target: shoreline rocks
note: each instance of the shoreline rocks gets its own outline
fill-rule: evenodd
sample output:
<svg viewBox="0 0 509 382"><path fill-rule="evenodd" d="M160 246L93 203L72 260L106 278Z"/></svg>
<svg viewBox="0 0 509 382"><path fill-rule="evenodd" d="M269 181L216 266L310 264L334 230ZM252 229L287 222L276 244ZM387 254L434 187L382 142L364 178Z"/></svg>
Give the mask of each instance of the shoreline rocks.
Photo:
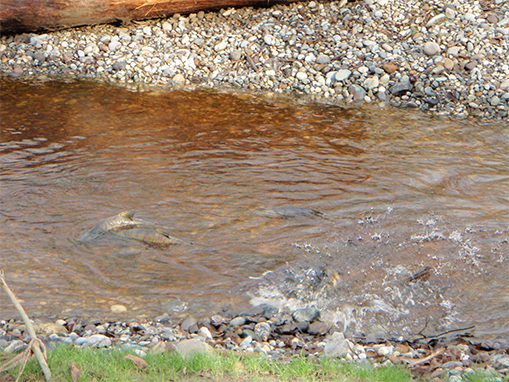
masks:
<svg viewBox="0 0 509 382"><path fill-rule="evenodd" d="M243 353L260 353L275 361L285 361L299 355L317 359L321 357L338 358L361 365L370 364L375 367L394 364L406 365L415 376L448 377L480 373L493 378L506 378L509 374L509 349L489 349L480 344L475 344L461 337L447 339L433 338L408 341L391 338L378 338L360 333L351 338L346 338L344 333L332 325L319 320L319 311L312 307L284 313L274 307L263 305L240 314L219 313L201 320L190 317L183 318L173 323L164 315L154 320L139 320L121 321L91 320L85 321L78 318L59 319L54 323L38 323L34 325L39 336L45 343L49 351L61 344L102 349L117 347L143 357L149 353L178 351L184 358L195 351L208 352L214 349L220 352L231 351ZM0 322L0 350L7 353L17 353L26 348L29 338L22 324L12 320ZM322 331L315 331L312 327L323 325Z"/></svg>
<svg viewBox="0 0 509 382"><path fill-rule="evenodd" d="M138 22L122 27L106 25L65 30L46 34L29 34L0 37L0 77L15 78L26 80L77 79L87 78L132 87L152 85L216 88L229 87L249 90L306 94L315 99L342 105L357 102L388 104L399 107L416 108L438 115L450 115L460 118L473 116L503 120L509 118L509 3L501 0L474 2L468 0L444 1L363 0L353 2L297 3L264 9L230 9L212 13L201 12L187 16L175 15L169 19Z"/></svg>

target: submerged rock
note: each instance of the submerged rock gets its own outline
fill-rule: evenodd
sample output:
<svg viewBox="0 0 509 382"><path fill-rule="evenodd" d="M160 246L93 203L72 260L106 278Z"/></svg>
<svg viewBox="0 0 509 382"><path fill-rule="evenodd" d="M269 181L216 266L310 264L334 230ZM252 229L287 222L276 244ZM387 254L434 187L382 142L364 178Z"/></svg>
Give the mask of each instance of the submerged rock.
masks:
<svg viewBox="0 0 509 382"><path fill-rule="evenodd" d="M177 238L172 237L167 233L159 229L152 229L134 228L120 231L116 233L117 235L154 245L162 245L181 244L184 242Z"/></svg>
<svg viewBox="0 0 509 382"><path fill-rule="evenodd" d="M261 209L253 210L254 214L271 218L291 218L299 216L321 216L324 214L320 211L312 208L307 207L291 206L283 206L281 207L276 207L272 209Z"/></svg>

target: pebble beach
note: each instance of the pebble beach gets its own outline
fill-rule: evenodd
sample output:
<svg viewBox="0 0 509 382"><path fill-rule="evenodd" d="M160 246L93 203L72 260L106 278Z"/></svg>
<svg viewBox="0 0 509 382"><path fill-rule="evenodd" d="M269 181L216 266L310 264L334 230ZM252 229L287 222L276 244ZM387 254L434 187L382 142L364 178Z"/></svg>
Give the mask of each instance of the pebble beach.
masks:
<svg viewBox="0 0 509 382"><path fill-rule="evenodd" d="M81 319L74 317L59 319L54 322L35 322L34 328L50 351L60 344L71 346L96 348L105 351L112 348L119 348L143 357L150 353L178 352L184 358L195 352L207 352L216 351L222 353L230 351L242 354L262 354L277 362L290 362L293 358L302 356L315 359L334 358L361 365L371 365L376 368L391 365L401 365L409 368L415 377L425 377L435 382L445 381L460 382L476 375L491 381L504 381L509 375L509 355L504 347L490 348L468 340L468 334L462 339L459 333L427 338L416 338L410 341L394 338L388 338L382 333L358 334L348 339L336 326L320 320L320 311L315 308L302 308L291 312L267 305L260 305L242 313L221 312L200 320L190 316L173 321L167 314L152 319L117 321L102 319ZM0 348L6 353L17 353L26 349L29 338L23 323L11 320L0 322Z"/></svg>
<svg viewBox="0 0 509 382"><path fill-rule="evenodd" d="M0 73L2 77L12 77L25 80L80 79L86 78L137 88L144 84L192 88L233 88L265 92L305 94L317 100L344 105L363 102L422 110L434 114L464 118L472 116L507 121L509 108L509 2L505 0L432 0L428 1L370 0L349 2L342 0L322 3L313 1L260 9L246 8L185 15L174 14L171 18L132 22L123 26L103 25L64 30L41 34L25 34L0 37Z"/></svg>

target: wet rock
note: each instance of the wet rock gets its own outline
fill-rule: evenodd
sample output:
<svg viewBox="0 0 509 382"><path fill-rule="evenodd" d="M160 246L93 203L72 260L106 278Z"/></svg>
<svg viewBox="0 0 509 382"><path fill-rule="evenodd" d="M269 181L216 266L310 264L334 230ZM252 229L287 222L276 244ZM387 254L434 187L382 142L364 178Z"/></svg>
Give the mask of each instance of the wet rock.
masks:
<svg viewBox="0 0 509 382"><path fill-rule="evenodd" d="M299 323L300 322L310 322L315 320L319 318L320 316L320 312L321 311L316 308L312 307L313 308L305 308L299 309L293 312L292 317L293 318L295 322Z"/></svg>
<svg viewBox="0 0 509 382"><path fill-rule="evenodd" d="M117 314L124 313L128 310L127 309L125 306L116 304L117 305L111 305L110 308L111 312Z"/></svg>

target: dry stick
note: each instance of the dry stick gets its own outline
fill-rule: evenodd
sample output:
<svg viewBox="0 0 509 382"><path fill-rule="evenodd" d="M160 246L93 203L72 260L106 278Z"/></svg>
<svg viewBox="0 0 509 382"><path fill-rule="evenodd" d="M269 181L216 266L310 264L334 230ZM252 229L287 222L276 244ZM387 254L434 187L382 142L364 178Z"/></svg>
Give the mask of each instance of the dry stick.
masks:
<svg viewBox="0 0 509 382"><path fill-rule="evenodd" d="M33 349L41 367L47 382L51 379L51 372L47 364L45 357L42 352L39 346L39 340L36 335L35 331L29 319L19 301L14 294L10 289L5 281L4 276L3 269L0 273L0 279L1 285L4 290L7 294L14 305L16 309L22 318L25 324L30 337L33 341Z"/></svg>

